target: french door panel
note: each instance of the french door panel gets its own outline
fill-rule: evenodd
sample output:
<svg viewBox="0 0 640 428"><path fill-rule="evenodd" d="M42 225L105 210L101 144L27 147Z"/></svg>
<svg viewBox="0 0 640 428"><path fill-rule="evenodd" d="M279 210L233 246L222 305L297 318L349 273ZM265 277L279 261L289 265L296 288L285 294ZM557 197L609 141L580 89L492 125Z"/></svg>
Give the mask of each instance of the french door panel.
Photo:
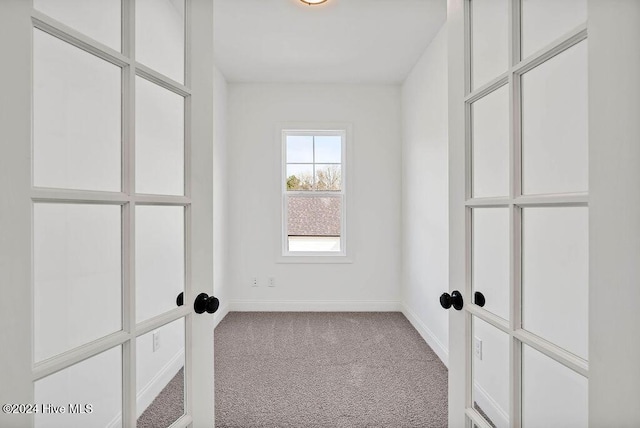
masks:
<svg viewBox="0 0 640 428"><path fill-rule="evenodd" d="M173 405L154 426L213 425L213 356L212 319L193 322L192 278L198 278L199 290L212 294L211 258L192 264L190 254L212 255L211 229L211 160L192 163L191 154L206 159L212 139L211 119L191 120L192 96L198 94L196 105L204 112L212 112L211 76L190 75L190 43L211 51L212 5L203 0L9 1L0 3L4 47L16 70L4 73L2 78L15 83L12 106L2 104L3 112L23 105L8 122L2 115L3 135L3 193L14 195L2 208L1 228L14 231L0 245L3 256L3 284L17 280L13 306L3 306L3 343L15 347L13 354L2 356L3 367L14 367L13 372L3 370L3 403L36 405L30 413L19 407L0 416L2 426L135 426L158 396L170 394ZM11 254L15 267L4 276L4 256ZM211 56L204 56L194 65L212 69ZM195 363L203 378L194 386L192 378ZM14 334L5 336L5 325L20 326ZM191 148L191 135L200 136L199 145ZM192 186L191 173L204 177ZM176 298L182 293L185 304L178 307ZM192 241L193 229L204 235ZM22 52L34 60L20 62ZM196 325L199 340L191 338ZM206 346L194 351L195 342ZM195 394L203 399L193 403Z"/></svg>
<svg viewBox="0 0 640 428"><path fill-rule="evenodd" d="M586 14L585 1L550 2L527 0L450 0L450 93L451 288L464 290L465 308L450 315L451 355L460 351L465 357L451 359L450 426L529 427L556 425L578 427L587 425L586 399L588 388L588 248L587 67ZM572 395L571 402L563 407L564 393ZM465 234L452 231L461 228Z"/></svg>

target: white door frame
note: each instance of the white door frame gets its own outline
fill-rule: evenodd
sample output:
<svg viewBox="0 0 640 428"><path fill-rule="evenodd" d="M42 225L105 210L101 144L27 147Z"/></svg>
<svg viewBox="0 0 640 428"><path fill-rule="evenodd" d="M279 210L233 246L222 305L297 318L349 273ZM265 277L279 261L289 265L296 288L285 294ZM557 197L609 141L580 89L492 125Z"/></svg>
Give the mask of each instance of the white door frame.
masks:
<svg viewBox="0 0 640 428"><path fill-rule="evenodd" d="M214 426L213 315L195 315L193 309L194 295L203 292L213 295L213 5L211 0L187 0L186 13L185 86L173 81L135 61L134 0L122 0L123 54L109 48L35 10L30 0L5 0L0 3L0 50L3 60L0 78L4 84L0 105L0 210L0 281L3 296L0 300L0 342L4 351L0 354L0 399L2 403L33 404L35 381L118 345L123 345L123 426L135 426L136 418L136 338L173 320L185 318L185 343L186 414L175 426ZM33 307L32 300L32 201L63 202L87 202L123 206L123 323L121 331L35 365L32 356ZM123 68L123 161L122 192L99 192L32 188L31 169L32 114L32 34L35 26ZM132 250L134 211L131 207L135 203L185 206L186 265L185 305L142 323L135 324L134 254ZM185 196L165 196L135 195L134 190L134 87L136 74L185 97ZM0 426L33 426L33 414L19 415L0 413Z"/></svg>
<svg viewBox="0 0 640 428"><path fill-rule="evenodd" d="M636 0L588 0L589 16L589 142L590 218L589 356L589 424L593 427L628 427L640 425L640 333L640 312L637 307L640 300L640 3Z"/></svg>
<svg viewBox="0 0 640 428"><path fill-rule="evenodd" d="M518 329L519 281L512 278L510 325L503 325L472 303L468 259L469 207L476 205L470 197L467 175L468 105L474 94L489 90L503 79L509 79L511 97L518 94L514 90L514 71L522 71L532 65L529 61L470 94L466 71L469 56L465 44L469 18L465 10L466 0L448 0L449 86L450 290L460 290L465 300L465 308L459 312L451 310L449 321L449 427L467 427L471 418L478 426L486 426L475 410L470 409L472 352L471 337L471 315L478 315L514 338L528 344L589 378L589 425L594 427L609 426L636 426L640 421L637 399L640 395L640 337L638 330L640 315L636 303L640 297L640 190L640 3L635 0L588 0L589 30L589 195L572 195L549 200L539 197L521 197L518 187L511 186L510 205L550 203L589 205L589 363L562 352ZM520 384L512 382L510 390L511 426L519 428L521 411ZM510 354L510 372L512 377L520 373L520 348L513 339ZM557 47L563 48L586 36L586 27L577 29ZM519 154L511 152L511 176L517 175ZM512 251L511 276L519 277L519 266L512 258L519 253ZM518 138L512 124L520 117L517 110L511 114L512 138ZM485 206L504 205L505 200L481 201ZM511 16L519 14L518 1L512 2Z"/></svg>

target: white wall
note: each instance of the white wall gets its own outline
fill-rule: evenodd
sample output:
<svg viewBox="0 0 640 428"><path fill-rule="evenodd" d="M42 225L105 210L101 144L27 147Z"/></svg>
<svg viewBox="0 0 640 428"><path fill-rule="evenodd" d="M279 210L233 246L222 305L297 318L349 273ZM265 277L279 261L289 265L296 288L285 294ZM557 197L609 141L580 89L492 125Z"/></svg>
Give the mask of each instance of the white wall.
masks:
<svg viewBox="0 0 640 428"><path fill-rule="evenodd" d="M214 158L213 162L214 192L213 198L214 214L214 258L213 262L214 278L214 294L220 301L220 309L215 313L216 323L223 318L228 309L229 299L227 270L228 271L228 164L227 123L227 83L225 77L216 67L214 73L214 116L213 120L214 132Z"/></svg>
<svg viewBox="0 0 640 428"><path fill-rule="evenodd" d="M448 313L439 306L439 294L449 290L448 277L448 168L447 93L447 49L446 30L444 26L424 53L402 86L402 129L403 133L402 156L402 238L402 300L404 312L438 355L447 365L448 341Z"/></svg>
<svg viewBox="0 0 640 428"><path fill-rule="evenodd" d="M398 310L400 271L400 211L401 195L400 174L401 166L400 143L400 91L398 86L375 85L291 84L230 84L229 89L229 210L229 279L234 310ZM281 156L277 125L284 122L351 123L353 131L351 158L347 162L351 169L348 193L348 242L353 254L353 263L339 264L308 264L276 263L280 248L281 187L279 182ZM267 277L275 277L276 287L267 287ZM249 280L258 276L259 287L251 287Z"/></svg>

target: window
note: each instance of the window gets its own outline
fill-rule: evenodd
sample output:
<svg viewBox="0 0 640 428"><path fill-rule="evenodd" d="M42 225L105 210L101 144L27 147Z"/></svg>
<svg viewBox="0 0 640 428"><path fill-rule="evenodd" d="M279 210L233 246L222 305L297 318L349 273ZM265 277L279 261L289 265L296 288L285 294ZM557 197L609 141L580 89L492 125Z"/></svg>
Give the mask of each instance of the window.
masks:
<svg viewBox="0 0 640 428"><path fill-rule="evenodd" d="M298 255L309 256L346 256L345 246L345 153L346 131L342 130L328 131L286 130L282 132L283 158L283 172L282 176L283 202L283 255L288 256Z"/></svg>

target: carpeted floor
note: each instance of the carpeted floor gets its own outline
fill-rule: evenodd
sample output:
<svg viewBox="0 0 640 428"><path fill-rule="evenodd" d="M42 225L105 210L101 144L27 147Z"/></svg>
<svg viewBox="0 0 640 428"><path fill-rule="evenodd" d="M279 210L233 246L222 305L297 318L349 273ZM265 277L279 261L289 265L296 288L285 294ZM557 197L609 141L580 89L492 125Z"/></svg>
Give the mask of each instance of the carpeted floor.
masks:
<svg viewBox="0 0 640 428"><path fill-rule="evenodd" d="M251 313L231 312L217 327L215 337L215 394L216 428L287 427L368 427L447 427L447 369L401 313Z"/></svg>
<svg viewBox="0 0 640 428"><path fill-rule="evenodd" d="M181 369L147 408L138 419L136 426L139 428L153 428L168 427L180 417L184 414L184 378L183 369Z"/></svg>
<svg viewBox="0 0 640 428"><path fill-rule="evenodd" d="M215 334L215 414L217 428L322 428L360 427L431 428L447 427L447 369L401 313L252 313L232 312L217 326ZM183 374L181 370L141 416L138 420L138 427L166 427L183 413Z"/></svg>

